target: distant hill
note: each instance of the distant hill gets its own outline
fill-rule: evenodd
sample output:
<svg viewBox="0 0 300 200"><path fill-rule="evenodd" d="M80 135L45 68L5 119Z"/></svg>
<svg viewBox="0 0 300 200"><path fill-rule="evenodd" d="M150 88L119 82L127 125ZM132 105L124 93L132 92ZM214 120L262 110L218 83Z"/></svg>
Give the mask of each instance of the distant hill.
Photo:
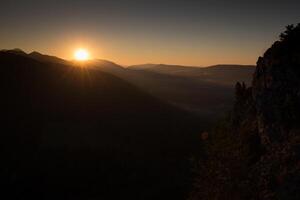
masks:
<svg viewBox="0 0 300 200"><path fill-rule="evenodd" d="M144 64L140 65L135 65L127 67L130 69L139 70L144 70L156 72L161 73L174 74L174 75L181 72L186 72L192 70L198 69L198 67L190 66L173 65L159 64Z"/></svg>
<svg viewBox="0 0 300 200"><path fill-rule="evenodd" d="M249 84L250 80L255 68L251 66L229 65L220 65L203 68L179 66L177 65L161 65L149 64L132 66L127 68L124 68L114 63L109 65L100 63L95 63L96 68L106 72L108 72L130 82L145 91L155 96L176 106L196 113L207 118L211 118L216 119L218 115L223 115L226 111L230 110L233 100L233 90L234 86L237 81L243 81Z"/></svg>
<svg viewBox="0 0 300 200"><path fill-rule="evenodd" d="M120 72L124 71L125 68L113 62L106 60L100 59L96 59L91 61L87 64L87 65L92 68L101 70L102 71L111 73L115 74L114 73L118 74L118 72Z"/></svg>
<svg viewBox="0 0 300 200"><path fill-rule="evenodd" d="M140 65L135 65L129 66L127 67L131 69L142 70L149 70L157 72L175 72L183 70L186 71L192 69L196 69L199 67L193 66L186 66L176 65L158 64L144 64Z"/></svg>
<svg viewBox="0 0 300 200"><path fill-rule="evenodd" d="M128 66L128 68L133 69L148 69L158 65L159 64L153 64L150 63L146 64L134 65Z"/></svg>
<svg viewBox="0 0 300 200"><path fill-rule="evenodd" d="M210 82L204 81L196 77L192 77L176 76L165 73L158 73L148 70L136 70L129 68L124 68L114 63L106 61L105 62L91 61L89 67L113 74L135 85L144 91L162 100L185 110L196 113L206 118L216 119L218 115L224 114L223 113L231 108L228 106L232 104L233 96L233 88L231 87L225 86Z"/></svg>
<svg viewBox="0 0 300 200"><path fill-rule="evenodd" d="M177 65L170 65L158 64L156 65L152 64L150 65L139 65L129 66L129 69L150 71L163 74L173 75L187 77L198 78L203 81L207 81L217 83L224 85L229 85L233 86L236 82L241 81L239 82L244 82L249 85L251 82L251 76L253 75L255 68L254 66L246 65L218 65L206 67L181 66Z"/></svg>
<svg viewBox="0 0 300 200"><path fill-rule="evenodd" d="M141 90L135 86L115 76L93 68L83 68L72 65L60 64L60 60L52 57L42 57L38 54L20 55L15 53L1 51L0 56L2 96L1 101L1 112L4 117L0 139L2 164L0 168L2 191L10 195L11 199L25 198L36 199L70 199L96 199L100 198L109 199L166 199L171 196L175 199L182 199L186 194L189 183L189 156L199 148L198 140L199 133L208 126L208 122L167 104Z"/></svg>

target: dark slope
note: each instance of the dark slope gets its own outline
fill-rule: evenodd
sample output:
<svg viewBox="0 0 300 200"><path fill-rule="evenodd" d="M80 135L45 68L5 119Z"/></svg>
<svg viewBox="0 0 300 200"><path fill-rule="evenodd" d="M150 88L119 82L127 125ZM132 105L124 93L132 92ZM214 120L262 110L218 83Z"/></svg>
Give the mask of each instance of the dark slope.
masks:
<svg viewBox="0 0 300 200"><path fill-rule="evenodd" d="M1 170L1 181L3 191L7 191L12 199L28 198L33 199L136 199L165 199L170 196L174 199L182 199L189 184L188 173L188 157L197 148L199 125L195 125L193 116L169 106L141 91L132 85L112 75L97 70L80 68L64 65L37 61L23 55L18 55L6 52L0 52L1 80L2 89L1 110L4 117L1 136L2 161Z"/></svg>

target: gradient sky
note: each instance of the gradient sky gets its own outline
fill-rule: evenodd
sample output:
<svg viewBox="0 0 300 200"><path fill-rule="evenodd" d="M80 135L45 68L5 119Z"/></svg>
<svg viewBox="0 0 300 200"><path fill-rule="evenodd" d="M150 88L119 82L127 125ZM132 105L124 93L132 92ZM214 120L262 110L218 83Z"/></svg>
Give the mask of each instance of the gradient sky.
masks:
<svg viewBox="0 0 300 200"><path fill-rule="evenodd" d="M90 50L92 57L106 59L125 65L148 63L159 63L204 66L216 64L255 64L258 57L276 40L287 24L300 22L300 0L290 0L280 1L272 0L238 1L226 0L222 1L210 0L204 1L184 0L180 1L174 0L147 0L52 0L0 0L0 49L21 48L27 52L34 51L57 56L68 59L72 59L73 53L76 48L82 47Z"/></svg>

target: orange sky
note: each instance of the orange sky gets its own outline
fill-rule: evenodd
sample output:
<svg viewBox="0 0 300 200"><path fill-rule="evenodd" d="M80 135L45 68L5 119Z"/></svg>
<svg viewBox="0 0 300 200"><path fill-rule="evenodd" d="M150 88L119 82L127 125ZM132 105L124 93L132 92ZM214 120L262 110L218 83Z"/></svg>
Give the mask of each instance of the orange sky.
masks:
<svg viewBox="0 0 300 200"><path fill-rule="evenodd" d="M85 48L89 50L93 58L107 59L122 65L128 65L148 63L160 63L199 66L205 66L217 64L255 64L258 58L278 37L288 24L297 23L300 18L300 1L291 1L283 3L252 2L218 1L178 1L174 0L158 1L129 1L125 4L120 1L98 1L94 0L88 1L39 1L29 0L27 1L9 1L1 5L0 10L1 15L0 22L0 49L7 49L20 48L27 52L35 51L68 59L73 59L73 53L78 48Z"/></svg>

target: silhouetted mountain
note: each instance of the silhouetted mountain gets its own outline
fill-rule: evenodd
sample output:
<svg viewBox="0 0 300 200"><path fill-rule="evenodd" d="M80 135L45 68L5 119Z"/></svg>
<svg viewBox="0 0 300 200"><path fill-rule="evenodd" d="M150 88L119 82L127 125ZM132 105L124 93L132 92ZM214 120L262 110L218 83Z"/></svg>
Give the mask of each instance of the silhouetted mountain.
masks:
<svg viewBox="0 0 300 200"><path fill-rule="evenodd" d="M189 66L169 65L159 64L157 65L152 64L150 65L140 65L130 66L129 69L150 71L162 74L185 77L193 78L197 78L202 81L217 83L222 85L226 85L233 86L236 82L241 81L245 82L247 84L251 82L251 77L254 72L254 66L244 65L218 65L207 67L197 67Z"/></svg>
<svg viewBox="0 0 300 200"><path fill-rule="evenodd" d="M0 138L2 151L1 178L2 195L10 194L10 199L120 199L165 199L171 196L174 199L182 199L189 185L189 156L198 149L198 137L199 131L208 126L207 122L167 104L151 96L129 83L113 75L91 68L85 68L62 64L53 64L53 57L48 57L50 62L34 52L35 59L25 56L3 51L0 56L2 94L1 103L1 109L3 117L2 132Z"/></svg>
<svg viewBox="0 0 300 200"><path fill-rule="evenodd" d="M275 42L258 60L256 69L251 87L247 88L245 84L237 83L235 105L230 117L221 122L211 133L205 133L206 157L201 159L199 166L199 175L196 185L196 189L191 199L234 199L238 200L253 199L269 200L274 199L286 199L293 200L300 199L300 126L300 79L300 23L296 27L292 25L288 26L285 32L280 35L280 40Z"/></svg>
<svg viewBox="0 0 300 200"><path fill-rule="evenodd" d="M124 72L125 68L113 62L106 60L101 59L98 59L90 61L89 66L90 67L94 67L92 68L98 69L102 71L111 73L115 75L119 75L117 74Z"/></svg>
<svg viewBox="0 0 300 200"><path fill-rule="evenodd" d="M162 73L173 74L174 74L187 71L198 69L200 67L190 66L173 65L159 64L145 64L143 65L136 65L130 66L127 68L138 70L145 70Z"/></svg>
<svg viewBox="0 0 300 200"><path fill-rule="evenodd" d="M142 69L146 69L150 68L150 69L158 65L159 64L153 64L150 63L146 64L134 65L128 66L128 68L133 69L141 70Z"/></svg>
<svg viewBox="0 0 300 200"><path fill-rule="evenodd" d="M86 62L84 68L92 69L110 73L123 79L135 85L144 91L162 100L182 109L194 112L206 118L216 119L226 111L230 109L233 100L232 87L227 85L223 86L212 82L208 82L197 77L190 77L171 75L174 71L173 67L168 66L165 73L158 73L146 70L134 70L130 68L125 68L110 61L97 59L99 60L93 60ZM44 55L37 52L33 52L29 54L24 53L23 51L22 56L29 57L41 62L46 62L49 64L77 65L78 62L67 61L53 56ZM15 54L15 50L9 50ZM179 66L180 69L185 67ZM166 72L170 69L169 73Z"/></svg>
<svg viewBox="0 0 300 200"><path fill-rule="evenodd" d="M50 63L57 64L61 64L70 65L70 62L60 58L53 56L45 55L35 51L27 55L29 56L29 57L34 59L38 61Z"/></svg>
<svg viewBox="0 0 300 200"><path fill-rule="evenodd" d="M13 54L18 55L26 56L27 54L22 50L18 48L16 48L14 49L9 50L3 49L5 50L0 50L0 52L4 52Z"/></svg>
<svg viewBox="0 0 300 200"><path fill-rule="evenodd" d="M251 77L254 72L255 67L249 66L221 65L204 68L177 66L179 65L164 65L146 64L144 65L138 65L125 68L119 68L120 70L106 70L138 86L149 93L161 99L186 110L192 111L203 116L216 119L219 116L230 109L233 102L233 87L235 82L238 81L250 82Z"/></svg>
<svg viewBox="0 0 300 200"><path fill-rule="evenodd" d="M226 65L213 66L205 68L189 67L174 65L163 65L149 64L133 66L125 68L110 61L97 59L99 60L92 60L85 63L85 68L100 70L117 76L137 86L148 93L179 108L196 113L206 118L215 119L230 109L233 101L233 90L232 83L237 80L242 80L247 82L254 68L244 66L241 71L242 66ZM55 64L76 65L78 62L71 62L52 56L44 55L37 52L33 52L29 54L23 53L22 55L24 55L39 61Z"/></svg>
<svg viewBox="0 0 300 200"><path fill-rule="evenodd" d="M162 74L173 75L182 76L186 73L201 69L200 67L188 66L175 65L157 64L146 64L142 65L136 65L130 66L127 68L134 70L141 70L154 72Z"/></svg>

